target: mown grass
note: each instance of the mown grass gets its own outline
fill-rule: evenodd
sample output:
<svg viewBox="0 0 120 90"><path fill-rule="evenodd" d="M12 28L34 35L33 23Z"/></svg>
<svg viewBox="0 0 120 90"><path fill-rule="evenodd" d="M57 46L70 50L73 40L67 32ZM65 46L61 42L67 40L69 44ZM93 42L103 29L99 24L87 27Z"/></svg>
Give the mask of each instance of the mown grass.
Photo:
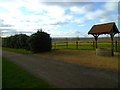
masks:
<svg viewBox="0 0 120 90"><path fill-rule="evenodd" d="M34 76L22 68L15 64L6 58L4 56L2 59L2 87L3 89L10 88L51 88L54 86L52 85L51 85L46 82L45 81Z"/></svg>

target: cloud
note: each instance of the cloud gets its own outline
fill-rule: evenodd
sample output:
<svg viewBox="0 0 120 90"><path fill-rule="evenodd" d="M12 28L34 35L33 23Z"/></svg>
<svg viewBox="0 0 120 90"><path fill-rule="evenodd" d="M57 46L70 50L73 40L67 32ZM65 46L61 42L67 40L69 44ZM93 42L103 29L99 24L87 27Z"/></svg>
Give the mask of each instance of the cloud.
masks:
<svg viewBox="0 0 120 90"><path fill-rule="evenodd" d="M51 36L54 37L76 37L76 34L74 30L70 29L66 31L58 30L51 31Z"/></svg>
<svg viewBox="0 0 120 90"><path fill-rule="evenodd" d="M48 24L51 25L61 25L62 26L68 24L70 22L55 22L57 23ZM45 23L45 25L46 25L46 24Z"/></svg>
<svg viewBox="0 0 120 90"><path fill-rule="evenodd" d="M8 3L7 1L5 4L5 2L1 4L0 5L5 8L9 11L9 17L8 14L4 13L0 14L0 15L4 21L6 23L10 23L10 24L15 26L15 27L18 31L22 29L24 30L28 30L32 31L43 26L43 24L48 24L48 25L52 23L55 24L55 23L60 25L60 24L64 24L67 22L62 22L66 20L63 18L64 14L64 9L60 7L56 6L50 6L48 7L39 3L38 4L39 0L38 0L34 2L29 1L31 0L26 0L23 2L19 1L16 3L17 2ZM68 18L67 15L66 18ZM18 3L19 2L19 5Z"/></svg>
<svg viewBox="0 0 120 90"><path fill-rule="evenodd" d="M9 28L13 28L14 26L9 24L5 24L3 19L0 19L0 36L2 36L6 34L9 35L7 34L14 33L13 31L16 31L14 30Z"/></svg>
<svg viewBox="0 0 120 90"><path fill-rule="evenodd" d="M118 3L116 2L106 2L105 6L104 4L104 9L107 11L112 11L118 8Z"/></svg>
<svg viewBox="0 0 120 90"><path fill-rule="evenodd" d="M57 18L63 15L64 13L64 9L60 7L56 6L48 6L50 7L46 8L46 12L47 12L49 17Z"/></svg>
<svg viewBox="0 0 120 90"><path fill-rule="evenodd" d="M77 2L76 2L72 0L73 1L68 1L64 2L65 0L62 2L63 1L53 2L48 1L50 2L42 2L42 4L44 4L48 6L57 6L65 8L73 7L74 6L78 6L76 7L86 5L88 4L91 4L93 2L88 1L90 2L79 2L81 1Z"/></svg>
<svg viewBox="0 0 120 90"><path fill-rule="evenodd" d="M95 0L97 1L93 0L59 0L61 1L57 0L40 0L40 2L118 2L120 0Z"/></svg>
<svg viewBox="0 0 120 90"><path fill-rule="evenodd" d="M110 13L118 14L117 13L117 12L113 12L116 10L117 11L117 3L113 2L107 2L105 3L104 3L100 9L97 9L93 11L88 12L85 16L85 18L87 18L89 20L97 20L101 22L102 23L114 21L115 23L116 19L115 18L116 16Z"/></svg>
<svg viewBox="0 0 120 90"><path fill-rule="evenodd" d="M15 29L0 29L1 33L0 33L2 37L11 36L11 35L20 34L25 34L30 35L34 32L26 31L18 31Z"/></svg>
<svg viewBox="0 0 120 90"><path fill-rule="evenodd" d="M36 32L37 30L38 29L43 28L43 30L49 32L53 37L55 33L56 36L58 32L65 36L66 34L63 33L63 31L58 31L61 29L65 30L66 27L68 27L72 29L67 30L66 31L66 32L72 30L73 26L75 30L76 29L78 28L73 25L78 25L79 27L83 26L82 27L84 31L84 25L88 24L89 21L92 26L92 23L91 22L94 21L98 23L102 22L102 23L110 21L115 21L115 18L113 17L118 17L112 14L117 14L113 12L117 9L116 3L105 3L105 2L101 4L97 3L98 4L91 2L85 2L82 0L84 2L74 2L71 0L71 2L68 2L67 0L56 2L48 1L50 2L41 2L41 0L33 0L35 1L29 0L10 0L12 1L7 0L3 0L1 1L0 2L0 8L2 9L0 12L0 18L3 20L0 20L1 24L0 22L1 29L8 29L10 30L15 29L17 33L18 32Z"/></svg>
<svg viewBox="0 0 120 90"><path fill-rule="evenodd" d="M6 24L0 24L0 27L12 27L12 25Z"/></svg>
<svg viewBox="0 0 120 90"><path fill-rule="evenodd" d="M100 9L101 10L91 11L93 12L89 12L84 16L89 20L93 20L103 18L106 14L106 12Z"/></svg>
<svg viewBox="0 0 120 90"><path fill-rule="evenodd" d="M87 4L89 3L85 3L79 6L73 6L70 8L71 12L79 14L85 14L90 11L91 11L93 7L92 3Z"/></svg>
<svg viewBox="0 0 120 90"><path fill-rule="evenodd" d="M1 33L1 35L2 37L7 36L13 35L16 34L16 30L14 29L7 29L3 28L5 29L0 29Z"/></svg>

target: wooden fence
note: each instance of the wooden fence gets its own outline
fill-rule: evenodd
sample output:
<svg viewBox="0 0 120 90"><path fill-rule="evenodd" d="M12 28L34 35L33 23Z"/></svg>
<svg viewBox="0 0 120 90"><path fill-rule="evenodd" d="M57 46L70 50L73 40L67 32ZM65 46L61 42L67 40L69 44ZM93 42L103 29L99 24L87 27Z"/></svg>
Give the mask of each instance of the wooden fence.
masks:
<svg viewBox="0 0 120 90"><path fill-rule="evenodd" d="M76 41L72 42L65 41L67 42L53 42L52 45L52 49L74 49L87 50L95 50L95 42L94 41L90 42L80 42ZM98 48L111 48L111 42L98 42ZM116 41L114 43L114 50L116 51L120 51L120 47L119 49L120 45L120 42Z"/></svg>

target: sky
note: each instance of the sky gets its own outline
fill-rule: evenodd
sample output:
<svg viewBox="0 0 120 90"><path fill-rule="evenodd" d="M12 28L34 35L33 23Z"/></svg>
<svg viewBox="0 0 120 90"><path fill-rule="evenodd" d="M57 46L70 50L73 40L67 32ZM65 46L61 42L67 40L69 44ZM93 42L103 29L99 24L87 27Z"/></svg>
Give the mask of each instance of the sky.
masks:
<svg viewBox="0 0 120 90"><path fill-rule="evenodd" d="M93 25L98 24L104 23L115 22L118 28L119 25L118 22L120 18L118 7L118 1L120 0L96 0L96 2L95 2L92 0L63 0L59 1L51 0L52 1L44 0L0 0L0 35L3 37L9 36L17 34L21 34L21 33L25 34L30 35L34 33L39 29L41 29L45 32L49 33L51 37L89 37L88 32L91 28Z"/></svg>

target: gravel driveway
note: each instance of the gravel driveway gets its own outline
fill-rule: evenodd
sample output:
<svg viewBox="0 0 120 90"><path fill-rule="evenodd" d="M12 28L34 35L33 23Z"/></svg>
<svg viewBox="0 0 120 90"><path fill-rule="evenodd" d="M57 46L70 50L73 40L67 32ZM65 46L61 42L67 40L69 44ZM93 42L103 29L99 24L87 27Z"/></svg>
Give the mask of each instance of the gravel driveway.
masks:
<svg viewBox="0 0 120 90"><path fill-rule="evenodd" d="M23 67L30 72L36 76L42 78L52 84L59 88L117 88L118 86L118 72L109 71L103 70L92 68L87 67L80 65L70 63L57 60L46 59L40 58L33 56L19 54L11 52L5 51L2 52L3 56L8 58L15 63Z"/></svg>

